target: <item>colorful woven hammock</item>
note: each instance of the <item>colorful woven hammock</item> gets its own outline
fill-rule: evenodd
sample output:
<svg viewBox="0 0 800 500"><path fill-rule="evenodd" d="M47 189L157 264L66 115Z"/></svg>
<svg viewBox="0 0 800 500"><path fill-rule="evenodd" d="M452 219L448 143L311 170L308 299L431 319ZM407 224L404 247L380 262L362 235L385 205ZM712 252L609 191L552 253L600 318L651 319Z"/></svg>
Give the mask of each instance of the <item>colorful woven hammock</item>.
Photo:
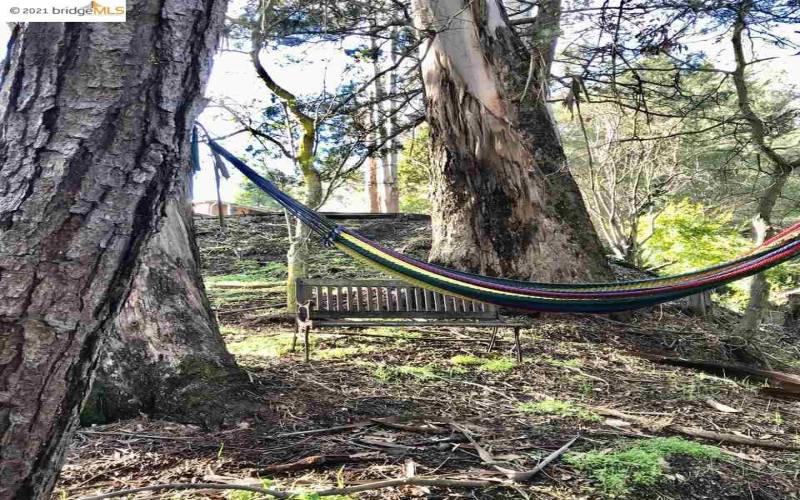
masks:
<svg viewBox="0 0 800 500"><path fill-rule="evenodd" d="M229 162L289 212L322 237L325 244L332 245L349 255L373 267L416 285L440 292L490 303L505 307L532 311L602 313L630 310L657 304L696 294L763 271L795 257L800 253L800 222L774 236L752 251L736 260L693 272L666 277L620 282L575 284L539 283L491 277L459 271L425 262L387 248L354 231L341 226L289 196L214 141L208 140L211 149Z"/></svg>

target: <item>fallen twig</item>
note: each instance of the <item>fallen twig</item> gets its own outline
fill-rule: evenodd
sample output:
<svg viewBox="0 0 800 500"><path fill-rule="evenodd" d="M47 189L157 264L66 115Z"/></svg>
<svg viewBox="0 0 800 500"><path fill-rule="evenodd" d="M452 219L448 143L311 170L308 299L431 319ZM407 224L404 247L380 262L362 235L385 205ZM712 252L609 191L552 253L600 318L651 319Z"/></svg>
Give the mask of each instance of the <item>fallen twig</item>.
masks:
<svg viewBox="0 0 800 500"><path fill-rule="evenodd" d="M410 477L372 482L354 486L333 488L315 492L316 497L342 495L371 490L410 485L415 486L443 487L452 488L481 488L503 484L496 481L468 479L455 479L427 477ZM289 499L299 494L283 492L252 486L244 485L205 483L167 483L110 492L95 496L83 497L78 500L99 500L124 496L147 491L176 490L201 490L205 489L216 490L233 490L248 491L268 495L281 499Z"/></svg>
<svg viewBox="0 0 800 500"><path fill-rule="evenodd" d="M402 431L426 434L445 434L450 432L446 430L427 423L419 426L396 423L385 419L374 418L370 420L378 425Z"/></svg>
<svg viewBox="0 0 800 500"><path fill-rule="evenodd" d="M373 453L362 453L364 454L346 455L316 455L303 458L294 462L282 464L276 464L265 467L259 472L262 474L272 474L278 472L290 472L308 469L323 466L338 465L348 463L371 461L380 458L380 455Z"/></svg>
<svg viewBox="0 0 800 500"><path fill-rule="evenodd" d="M370 425L373 425L372 422L367 421L365 422L360 422L349 424L324 428L302 431L298 431L278 434L274 437L287 437L301 435L332 433L343 431L356 429Z"/></svg>
<svg viewBox="0 0 800 500"><path fill-rule="evenodd" d="M518 482L525 482L530 480L545 468L545 467L565 453L576 441L581 435L576 435L575 437L543 459L535 468L530 471L525 471L521 472L497 467L497 469L505 474L511 479Z"/></svg>
<svg viewBox="0 0 800 500"><path fill-rule="evenodd" d="M233 490L248 491L263 494L270 495L276 498L283 499L291 498L294 494L247 485L237 485L210 483L166 483L136 488L113 491L99 495L83 497L78 500L99 500L130 495L142 492L168 490Z"/></svg>
<svg viewBox="0 0 800 500"><path fill-rule="evenodd" d="M480 458L485 464L490 465L496 470L515 482L525 482L531 479L545 468L549 464L565 453L567 449L572 446L579 437L579 435L577 435L559 449L553 452L542 460L535 468L529 471L518 471L499 466L494 456L487 450L478 444L469 431L463 427L455 423L451 423L454 429L462 433L475 448Z"/></svg>
<svg viewBox="0 0 800 500"><path fill-rule="evenodd" d="M124 431L102 431L78 430L77 433L83 435L115 436L134 438L139 439L162 440L192 440L205 439L204 437L196 436L168 436L145 434L141 434Z"/></svg>
<svg viewBox="0 0 800 500"><path fill-rule="evenodd" d="M361 485L324 490L316 492L317 495L322 496L345 495L364 491L391 487L412 485L413 486L425 486L459 488L480 488L502 484L496 481L467 479L427 478L416 476L366 483Z"/></svg>

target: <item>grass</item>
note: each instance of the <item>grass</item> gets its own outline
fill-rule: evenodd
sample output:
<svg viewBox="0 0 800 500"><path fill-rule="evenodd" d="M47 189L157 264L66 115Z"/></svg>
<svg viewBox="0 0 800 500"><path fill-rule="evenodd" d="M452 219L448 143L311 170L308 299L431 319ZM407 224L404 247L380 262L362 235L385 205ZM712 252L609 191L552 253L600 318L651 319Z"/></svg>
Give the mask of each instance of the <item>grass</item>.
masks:
<svg viewBox="0 0 800 500"><path fill-rule="evenodd" d="M655 485L662 479L667 458L674 456L687 456L702 460L715 460L721 458L722 454L719 448L701 444L675 437L653 438L622 446L612 450L592 451L580 454L566 454L565 461L580 470L586 472L597 481L602 492L609 497L627 497L633 489Z"/></svg>
<svg viewBox="0 0 800 500"><path fill-rule="evenodd" d="M472 366L481 365L486 362L484 359L477 356L471 355L456 355L451 358L450 361L451 364L459 366Z"/></svg>
<svg viewBox="0 0 800 500"><path fill-rule="evenodd" d="M390 366L383 364L376 364L368 363L365 365L373 366L372 375L378 380L382 382L387 382L406 377L414 378L422 381L426 381L443 378L445 375L439 373L437 367L429 364L422 366L408 365Z"/></svg>
<svg viewBox="0 0 800 500"><path fill-rule="evenodd" d="M267 262L262 264L258 262L250 260L242 260L239 268L239 272L237 273L223 275L209 276L204 279L205 283L211 286L220 283L250 283L268 281L273 282L280 279L285 279L287 275L287 270L286 265L282 262Z"/></svg>
<svg viewBox="0 0 800 500"><path fill-rule="evenodd" d="M554 399L546 399L536 402L532 402L522 403L517 406L518 410L524 413L538 415L552 415L564 417L576 417L584 421L595 422L602 419L599 415L569 401Z"/></svg>
<svg viewBox="0 0 800 500"><path fill-rule="evenodd" d="M241 341L229 343L227 346L230 352L235 355L249 355L263 357L280 357L288 353L291 345L292 334L282 334L271 336L255 336L249 337ZM298 341L298 349L302 349L302 344ZM313 346L315 342L312 336L311 345Z"/></svg>
<svg viewBox="0 0 800 500"><path fill-rule="evenodd" d="M481 365L480 365L479 369L490 372L495 373L501 373L508 372L512 370L517 367L517 363L514 359L510 358L495 358L487 361Z"/></svg>
<svg viewBox="0 0 800 500"><path fill-rule="evenodd" d="M450 358L450 363L456 367L451 371L455 373L465 373L464 367L477 367L481 370L496 373L502 373L510 371L517 367L517 362L512 358L496 358L488 359L473 355L457 355Z"/></svg>

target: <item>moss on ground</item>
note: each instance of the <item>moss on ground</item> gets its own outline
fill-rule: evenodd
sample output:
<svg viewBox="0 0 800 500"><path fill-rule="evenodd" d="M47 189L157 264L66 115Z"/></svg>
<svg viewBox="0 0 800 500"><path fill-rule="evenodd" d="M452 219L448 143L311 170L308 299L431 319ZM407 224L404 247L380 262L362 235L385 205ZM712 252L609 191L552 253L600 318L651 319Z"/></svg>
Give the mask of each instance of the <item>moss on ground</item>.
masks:
<svg viewBox="0 0 800 500"><path fill-rule="evenodd" d="M471 355L456 355L451 358L450 361L453 365L464 366L475 366L483 364L486 360L477 356Z"/></svg>
<svg viewBox="0 0 800 500"><path fill-rule="evenodd" d="M576 417L582 420L590 422L600 421L601 417L597 414L569 401L554 399L545 399L537 402L530 402L522 403L517 406L518 410L524 413L538 415L552 415L564 417Z"/></svg>
<svg viewBox="0 0 800 500"><path fill-rule="evenodd" d="M666 459L675 456L686 456L701 460L715 460L723 457L718 447L704 445L674 437L652 438L621 446L613 450L592 451L578 454L567 454L564 461L584 472L597 481L600 489L607 496L615 498L628 496L634 489L656 485L663 477L667 464Z"/></svg>
<svg viewBox="0 0 800 500"><path fill-rule="evenodd" d="M239 342L232 342L228 344L228 348L231 353L237 355L246 355L273 358L281 357L290 352L292 338L293 334L289 333L267 336L251 336ZM317 343L313 336L310 340L312 348ZM297 349L302 349L302 341L298 341Z"/></svg>
<svg viewBox="0 0 800 500"><path fill-rule="evenodd" d="M496 358L488 360L479 366L480 370L496 373L503 373L508 372L517 367L517 361L511 358Z"/></svg>

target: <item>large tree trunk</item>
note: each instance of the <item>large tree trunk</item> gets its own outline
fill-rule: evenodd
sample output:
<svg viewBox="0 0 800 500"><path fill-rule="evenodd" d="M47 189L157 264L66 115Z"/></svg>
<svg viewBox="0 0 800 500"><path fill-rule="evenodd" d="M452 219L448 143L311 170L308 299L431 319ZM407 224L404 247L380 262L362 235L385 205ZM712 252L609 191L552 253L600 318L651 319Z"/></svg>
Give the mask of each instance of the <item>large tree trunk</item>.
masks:
<svg viewBox="0 0 800 500"><path fill-rule="evenodd" d="M0 86L0 343L0 499L48 499L79 410L88 389L103 334L126 299L140 250L148 244L180 165L188 161L190 126L196 114L225 12L225 0L128 0L127 23L32 23L16 28Z"/></svg>
<svg viewBox="0 0 800 500"><path fill-rule="evenodd" d="M496 0L415 0L415 23L418 29L438 32L424 51L422 66L428 121L432 136L434 172L432 259L441 263L486 274L559 281L608 279L610 272L579 191L565 165L564 156L555 122L546 102L546 78L554 46L553 18L546 24L552 32L538 34L530 51L510 28L502 5Z"/></svg>
<svg viewBox="0 0 800 500"><path fill-rule="evenodd" d="M136 416L141 413L168 417L175 420L213 425L237 413L226 406L242 404L230 395L232 385L243 383L246 379L225 347L203 286L200 271L198 250L194 238L189 185L190 171L186 169L183 182L168 202L160 230L148 243L137 263L131 292L109 329L94 381L92 393L81 415L83 423L98 423Z"/></svg>

